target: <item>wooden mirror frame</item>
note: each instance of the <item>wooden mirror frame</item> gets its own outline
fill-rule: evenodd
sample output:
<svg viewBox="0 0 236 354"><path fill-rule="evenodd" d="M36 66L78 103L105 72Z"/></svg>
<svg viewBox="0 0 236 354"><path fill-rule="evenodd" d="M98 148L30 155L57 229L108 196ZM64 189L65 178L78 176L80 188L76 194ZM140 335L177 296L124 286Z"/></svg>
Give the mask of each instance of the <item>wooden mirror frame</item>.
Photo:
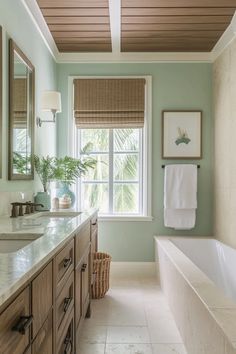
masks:
<svg viewBox="0 0 236 354"><path fill-rule="evenodd" d="M0 25L0 179L2 176L2 109L3 111L2 102L3 104L2 97L2 93L3 95L2 88L3 83L2 76L2 40L2 28Z"/></svg>
<svg viewBox="0 0 236 354"><path fill-rule="evenodd" d="M9 140L8 163L8 180L34 180L34 165L33 161L34 151L34 136L35 114L35 69L31 62L16 44L11 38L9 41ZM14 96L13 92L14 86L14 53L17 53L29 68L32 73L32 89L30 93L31 97L32 113L30 128L31 140L31 174L23 175L25 174L17 174L13 173L13 127L14 119L13 104Z"/></svg>

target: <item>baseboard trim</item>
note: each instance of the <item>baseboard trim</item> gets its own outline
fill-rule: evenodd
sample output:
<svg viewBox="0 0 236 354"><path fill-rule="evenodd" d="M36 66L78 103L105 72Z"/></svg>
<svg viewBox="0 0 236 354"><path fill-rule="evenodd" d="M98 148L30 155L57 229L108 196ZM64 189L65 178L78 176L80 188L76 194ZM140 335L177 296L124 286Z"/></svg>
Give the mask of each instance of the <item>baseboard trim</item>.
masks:
<svg viewBox="0 0 236 354"><path fill-rule="evenodd" d="M156 263L154 262L111 262L111 278L115 279L120 278L124 279L125 278L134 279L147 278L151 278L156 277Z"/></svg>

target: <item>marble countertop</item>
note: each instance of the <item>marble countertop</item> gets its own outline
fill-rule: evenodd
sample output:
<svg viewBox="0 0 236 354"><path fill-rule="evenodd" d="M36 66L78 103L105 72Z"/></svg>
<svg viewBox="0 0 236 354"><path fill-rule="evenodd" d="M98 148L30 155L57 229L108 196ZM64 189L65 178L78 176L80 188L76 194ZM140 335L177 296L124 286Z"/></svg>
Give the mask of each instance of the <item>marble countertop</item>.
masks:
<svg viewBox="0 0 236 354"><path fill-rule="evenodd" d="M80 215L72 217L52 217L34 218L20 217L13 219L6 217L0 217L0 241L4 234L9 235L11 239L22 239L21 235L26 235L23 239L31 239L35 240L23 248L13 253L2 253L0 248L0 307L21 287L45 264L76 234L86 221L94 215L98 211L93 209L81 213Z"/></svg>

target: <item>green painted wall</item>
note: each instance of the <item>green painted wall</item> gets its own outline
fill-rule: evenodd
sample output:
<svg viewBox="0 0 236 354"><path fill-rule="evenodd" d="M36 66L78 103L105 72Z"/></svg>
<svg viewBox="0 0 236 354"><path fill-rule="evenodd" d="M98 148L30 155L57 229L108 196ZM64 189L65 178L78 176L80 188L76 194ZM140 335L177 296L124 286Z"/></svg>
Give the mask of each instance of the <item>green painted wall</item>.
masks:
<svg viewBox="0 0 236 354"><path fill-rule="evenodd" d="M194 235L212 235L212 143L213 139L212 118L212 68L210 64L190 63L165 63L140 64L136 63L126 64L56 64L23 5L20 0L0 0L0 24L3 28L3 132L2 136L3 152L3 175L0 181L0 191L18 191L33 190L34 182L7 182L7 147L8 117L8 39L12 38L32 62L36 70L36 114L44 119L49 118L47 113L40 112L40 98L43 90L59 89L62 93L62 104L63 111L59 118L58 127L48 124L39 129L35 128L35 141L36 153L54 155L57 151L60 156L68 153L68 111L68 75L151 75L153 80L153 86L152 169L152 214L155 219L151 222L100 222L100 233L99 237L100 249L110 253L115 261L150 261L154 259L153 240L153 235L189 234ZM203 159L199 161L201 167L199 174L197 225L195 229L190 232L177 232L163 227L163 172L161 165L165 162L161 158L161 113L162 109L201 109L203 113Z"/></svg>
<svg viewBox="0 0 236 354"><path fill-rule="evenodd" d="M57 88L57 67L55 62L21 1L17 0L0 0L0 24L3 29L3 131L2 136L3 154L2 179L0 179L0 191L19 191L34 190L34 182L21 182L7 181L7 142L8 130L8 44L9 38L12 38L30 60L35 67L36 79L36 85L35 89L36 95L36 114L45 119L48 115L47 113L42 113L40 109L40 98L43 90L53 90ZM56 127L52 125L46 125L39 129L35 128L35 149L36 153L49 154L56 154Z"/></svg>
<svg viewBox="0 0 236 354"><path fill-rule="evenodd" d="M59 120L58 131L58 154L63 155L67 153L68 143L68 75L151 75L153 80L153 94L152 159L152 214L155 219L151 222L100 222L100 232L99 237L100 249L111 254L114 261L152 261L154 257L153 235L212 235L212 159L213 131L212 126L213 122L212 115L212 68L210 64L199 63L172 63L166 64L162 63L144 64L133 63L131 64L62 64L58 66L58 88L62 93L63 103L63 112ZM194 230L186 232L173 231L164 227L163 222L163 170L160 165L172 162L161 160L161 113L162 109L199 109L203 111L203 159L193 163L201 163L201 168L199 172L197 223Z"/></svg>

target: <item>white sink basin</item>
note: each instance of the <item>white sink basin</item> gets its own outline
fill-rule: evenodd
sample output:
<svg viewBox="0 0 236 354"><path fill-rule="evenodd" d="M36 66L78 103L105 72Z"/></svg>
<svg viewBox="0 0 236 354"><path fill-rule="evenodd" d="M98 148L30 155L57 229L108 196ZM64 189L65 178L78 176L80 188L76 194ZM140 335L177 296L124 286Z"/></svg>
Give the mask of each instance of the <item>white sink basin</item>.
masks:
<svg viewBox="0 0 236 354"><path fill-rule="evenodd" d="M12 253L24 248L26 246L37 239L43 235L42 233L17 233L11 232L13 233L0 233L0 253Z"/></svg>
<svg viewBox="0 0 236 354"><path fill-rule="evenodd" d="M0 243L0 253L13 253L23 248L32 242L34 241L32 240L2 240L1 238Z"/></svg>
<svg viewBox="0 0 236 354"><path fill-rule="evenodd" d="M47 211L43 212L39 212L25 217L25 218L30 219L46 217L47 218L72 218L80 215L83 212L69 211Z"/></svg>
<svg viewBox="0 0 236 354"><path fill-rule="evenodd" d="M8 241L27 241L29 240L30 242L35 240L42 236L43 234L43 233L25 232L6 232L4 233L0 233L0 242L1 240Z"/></svg>

